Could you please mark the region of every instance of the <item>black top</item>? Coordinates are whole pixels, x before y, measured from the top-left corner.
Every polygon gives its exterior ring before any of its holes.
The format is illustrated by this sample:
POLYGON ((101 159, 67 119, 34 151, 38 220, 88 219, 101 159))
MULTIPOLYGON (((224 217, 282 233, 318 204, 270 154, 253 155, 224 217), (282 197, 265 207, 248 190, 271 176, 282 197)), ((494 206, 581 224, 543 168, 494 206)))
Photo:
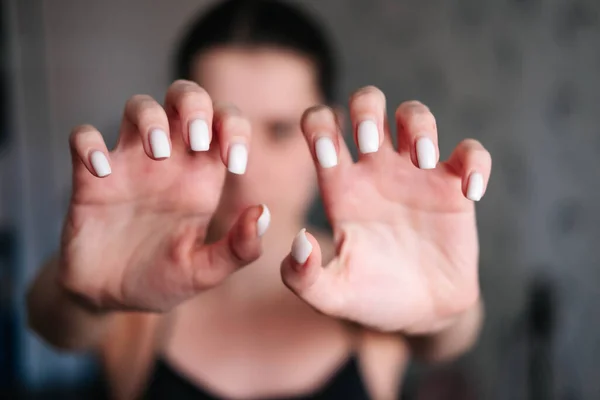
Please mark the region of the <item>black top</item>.
MULTIPOLYGON (((220 400, 220 397, 194 384, 175 370, 164 360, 158 360, 143 398, 147 400, 162 400, 166 399, 181 400, 220 400)), ((361 379, 356 359, 352 357, 343 365, 326 385, 315 393, 305 396, 290 397, 289 400, 329 400, 333 399, 348 400, 365 400, 369 399, 361 379)))

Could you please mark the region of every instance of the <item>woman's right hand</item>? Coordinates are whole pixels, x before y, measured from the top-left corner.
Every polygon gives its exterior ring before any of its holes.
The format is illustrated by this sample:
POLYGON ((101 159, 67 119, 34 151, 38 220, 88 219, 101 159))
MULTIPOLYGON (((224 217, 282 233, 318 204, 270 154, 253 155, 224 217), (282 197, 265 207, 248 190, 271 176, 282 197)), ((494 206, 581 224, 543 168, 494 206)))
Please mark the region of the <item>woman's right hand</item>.
POLYGON ((91 126, 81 126, 73 130, 70 141, 73 164, 73 194, 63 230, 60 257, 60 282, 67 291, 98 309, 166 311, 203 290, 215 286, 235 270, 257 259, 261 252, 260 236, 266 228, 270 219, 267 207, 258 205, 246 209, 226 236, 213 244, 205 244, 208 226, 219 201, 227 166, 231 173, 244 174, 250 142, 250 123, 233 107, 215 106, 207 93, 192 81, 177 81, 168 88, 164 108, 149 96, 139 95, 133 97, 126 103, 117 147, 109 152, 100 133, 91 126))

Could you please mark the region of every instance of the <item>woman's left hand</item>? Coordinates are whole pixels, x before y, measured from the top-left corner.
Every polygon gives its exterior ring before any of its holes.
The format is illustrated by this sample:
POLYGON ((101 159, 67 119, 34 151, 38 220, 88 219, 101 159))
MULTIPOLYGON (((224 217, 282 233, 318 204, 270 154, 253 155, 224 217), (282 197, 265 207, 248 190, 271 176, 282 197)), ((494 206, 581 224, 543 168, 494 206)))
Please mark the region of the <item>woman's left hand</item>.
POLYGON ((474 203, 484 195, 491 168, 491 156, 478 141, 468 139, 461 142, 446 162, 440 162, 435 118, 426 106, 416 101, 405 102, 398 107, 395 116, 399 148, 394 148, 385 110, 385 96, 378 88, 366 87, 355 93, 350 100, 350 114, 355 139, 359 149, 359 161, 354 164, 332 110, 326 107, 317 107, 307 110, 302 119, 302 127, 318 171, 319 184, 326 212, 333 229, 336 248, 336 257, 323 267, 320 246, 312 235, 302 230, 293 241, 291 254, 282 262, 281 272, 284 283, 300 297, 319 311, 332 316, 349 320, 378 330, 403 332, 409 334, 426 334, 441 331, 479 301, 478 266, 478 242, 474 203))

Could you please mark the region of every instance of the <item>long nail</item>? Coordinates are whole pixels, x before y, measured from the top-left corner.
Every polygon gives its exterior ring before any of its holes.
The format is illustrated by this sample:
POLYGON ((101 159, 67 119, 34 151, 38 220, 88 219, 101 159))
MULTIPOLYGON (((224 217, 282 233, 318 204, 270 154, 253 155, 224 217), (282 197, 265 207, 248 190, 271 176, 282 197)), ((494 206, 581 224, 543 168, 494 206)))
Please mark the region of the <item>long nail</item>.
POLYGON ((364 154, 377 152, 379 147, 379 137, 378 130, 377 126, 375 122, 371 120, 365 120, 359 124, 357 133, 358 145, 360 152, 364 154))
POLYGON ((484 187, 483 177, 481 173, 475 172, 470 175, 468 184, 467 193, 467 198, 473 201, 478 201, 482 198, 483 194, 483 185, 484 187))
POLYGON ((262 204, 262 212, 260 216, 257 221, 257 233, 258 237, 262 237, 266 231, 270 223, 271 217, 270 211, 269 211, 268 207, 264 204, 262 204))
POLYGON ((171 150, 169 141, 166 132, 160 129, 155 129, 150 132, 150 142, 151 148, 154 158, 158 159, 170 157, 171 150))
POLYGON ((110 165, 106 156, 103 152, 99 151, 95 151, 91 153, 90 158, 91 163, 98 177, 104 177, 111 174, 111 169, 110 165))
POLYGON ((197 119, 190 122, 189 127, 189 136, 190 146, 191 150, 196 151, 208 151, 210 146, 209 135, 209 131, 207 123, 201 119, 197 119))
POLYGON ((302 229, 296 236, 293 241, 291 251, 291 255, 296 262, 301 265, 305 263, 308 259, 311 253, 313 248, 306 235, 306 229, 302 229))
POLYGON ((322 168, 330 168, 336 166, 338 161, 336 152, 335 147, 332 140, 328 137, 320 137, 315 143, 316 156, 322 168))
POLYGON ((435 168, 436 164, 436 154, 435 147, 432 140, 426 137, 421 137, 416 143, 416 148, 418 164, 420 169, 431 169, 435 168))
POLYGON ((237 143, 231 145, 229 149, 228 162, 228 170, 232 173, 241 175, 245 173, 247 165, 248 157, 248 153, 246 145, 242 143, 237 143))

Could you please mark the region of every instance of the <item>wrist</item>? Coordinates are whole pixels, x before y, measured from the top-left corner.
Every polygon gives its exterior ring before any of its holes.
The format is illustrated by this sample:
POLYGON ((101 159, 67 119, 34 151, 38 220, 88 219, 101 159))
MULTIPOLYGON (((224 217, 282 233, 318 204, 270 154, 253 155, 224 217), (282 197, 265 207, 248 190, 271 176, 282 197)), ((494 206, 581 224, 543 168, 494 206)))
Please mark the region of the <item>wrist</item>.
POLYGON ((479 335, 483 321, 484 311, 483 303, 480 298, 474 305, 445 323, 441 327, 426 332, 415 334, 409 334, 405 336, 410 346, 414 356, 429 362, 439 362, 451 360, 461 355, 470 349, 475 343, 479 335))

